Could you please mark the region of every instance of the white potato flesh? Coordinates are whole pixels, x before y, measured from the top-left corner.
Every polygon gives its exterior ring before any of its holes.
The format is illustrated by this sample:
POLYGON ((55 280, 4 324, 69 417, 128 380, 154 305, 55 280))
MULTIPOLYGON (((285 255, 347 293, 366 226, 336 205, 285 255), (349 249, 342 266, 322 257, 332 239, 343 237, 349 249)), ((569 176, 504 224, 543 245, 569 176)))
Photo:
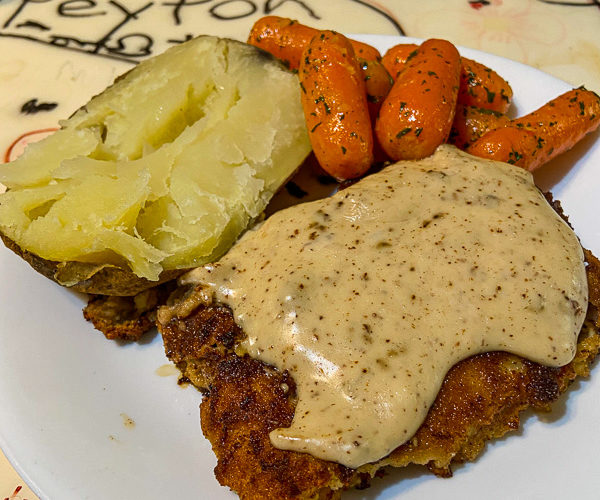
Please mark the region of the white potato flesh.
POLYGON ((298 78, 263 51, 239 42, 205 36, 186 42, 142 63, 68 119, 57 133, 27 149, 20 159, 0 168, 0 181, 10 188, 0 199, 0 230, 21 247, 47 260, 94 262, 98 259, 125 263, 136 275, 156 281, 162 271, 196 266, 218 258, 250 223, 259 216, 274 193, 288 179, 311 150, 301 108, 298 78))

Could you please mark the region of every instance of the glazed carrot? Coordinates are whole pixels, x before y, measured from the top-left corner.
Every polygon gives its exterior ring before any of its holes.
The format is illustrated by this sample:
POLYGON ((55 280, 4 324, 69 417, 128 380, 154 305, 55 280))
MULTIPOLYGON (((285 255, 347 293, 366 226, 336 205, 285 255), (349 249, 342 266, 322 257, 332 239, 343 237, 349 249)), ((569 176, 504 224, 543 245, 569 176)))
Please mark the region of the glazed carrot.
MULTIPOLYGON (((298 69, 303 50, 314 36, 320 32, 316 29, 302 24, 292 19, 275 16, 267 16, 256 21, 251 30, 247 42, 265 50, 283 61, 292 70, 298 69)), ((365 43, 351 40, 356 56, 367 60, 381 60, 381 55, 377 49, 365 43)))
POLYGON ((382 56, 379 51, 374 47, 368 44, 351 39, 349 39, 353 47, 356 57, 366 60, 373 61, 380 61, 382 56))
MULTIPOLYGON (((372 125, 375 124, 379 111, 393 84, 393 80, 383 65, 377 61, 369 61, 359 58, 358 60, 364 76, 367 95, 368 107, 370 117, 372 125)), ((374 141, 373 148, 374 162, 379 163, 389 160, 389 158, 375 137, 373 137, 374 141)))
POLYGON ((444 40, 432 39, 423 42, 415 56, 409 60, 404 70, 400 73, 382 106, 375 128, 376 135, 383 149, 394 160, 423 158, 432 154, 436 147, 447 140, 452 126, 456 104, 460 73, 460 57, 457 50, 451 43, 444 40))
POLYGON ((399 44, 394 46, 386 51, 381 60, 382 63, 390 75, 395 79, 397 78, 398 74, 405 66, 407 61, 412 55, 414 56, 419 46, 416 44, 399 44))
POLYGON ((265 50, 283 61, 291 69, 298 69, 302 52, 318 31, 293 20, 276 16, 267 16, 256 21, 251 30, 248 39, 248 44, 254 45, 265 50))
POLYGON ((458 98, 458 102, 466 106, 474 106, 504 113, 509 109, 513 93, 511 88, 507 81, 491 69, 480 63, 463 57, 462 64, 460 87, 458 98))
MULTIPOLYGON (((512 99, 512 90, 508 82, 494 71, 480 63, 467 58, 461 57, 461 69, 460 88, 458 96, 458 102, 466 106, 474 106, 504 113, 508 110, 512 99)), ((389 49, 382 57, 382 63, 393 78, 396 78, 405 66, 408 59, 414 55, 418 46, 414 44, 399 44, 389 49)))
POLYGON ((496 159, 521 166, 531 171, 544 164, 563 152, 571 148, 588 133, 597 129, 600 124, 600 96, 581 87, 567 92, 554 99, 530 114, 511 121, 506 127, 488 132, 466 149, 468 152, 477 156, 496 159), (511 142, 510 149, 501 146, 508 136, 511 142))
POLYGON ((471 154, 483 158, 510 163, 528 169, 534 160, 537 150, 537 144, 538 138, 533 131, 509 126, 493 130, 484 135, 481 139, 475 142, 464 150, 471 154))
POLYGON ((367 103, 365 83, 351 44, 346 37, 331 31, 322 31, 312 39, 306 48, 300 63, 299 73, 302 103, 313 151, 322 168, 339 180, 354 178, 364 174, 373 163, 373 138, 367 103))
POLYGON ((455 145, 461 149, 464 149, 483 135, 492 130, 507 125, 510 121, 507 115, 491 110, 470 106, 465 106, 458 103, 448 142, 455 145))
POLYGON ((390 76, 385 68, 379 61, 373 60, 369 61, 358 57, 359 65, 363 73, 366 89, 369 112, 372 123, 374 123, 380 108, 385 98, 388 94, 393 84, 393 80, 390 76))

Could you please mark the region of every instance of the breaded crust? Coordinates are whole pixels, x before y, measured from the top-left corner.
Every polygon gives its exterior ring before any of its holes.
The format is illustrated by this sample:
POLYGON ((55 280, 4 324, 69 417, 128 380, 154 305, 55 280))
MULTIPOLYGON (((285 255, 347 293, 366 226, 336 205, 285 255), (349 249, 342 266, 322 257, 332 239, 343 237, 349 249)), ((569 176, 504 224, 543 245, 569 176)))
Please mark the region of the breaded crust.
POLYGON ((83 315, 86 320, 92 322, 95 328, 103 333, 107 339, 116 340, 138 341, 143 334, 155 326, 157 308, 166 303, 169 296, 176 287, 176 282, 172 280, 139 293, 133 296, 123 296, 89 295, 87 306, 83 310, 83 315))
POLYGON ((269 432, 275 428, 289 426, 293 417, 295 404, 295 385, 291 377, 247 356, 237 356, 234 348, 244 334, 235 323, 229 308, 208 303, 200 287, 191 290, 176 304, 159 312, 158 325, 163 337, 167 355, 179 368, 185 377, 205 393, 201 408, 202 430, 211 443, 218 460, 215 474, 220 483, 238 493, 242 499, 265 499, 336 498, 341 490, 354 486, 364 486, 385 466, 403 467, 412 463, 424 465, 438 476, 451 476, 451 464, 472 460, 481 452, 486 441, 518 428, 520 413, 527 408, 546 411, 575 378, 588 375, 590 366, 600 349, 597 312, 600 305, 600 262, 586 250, 587 271, 590 294, 588 318, 579 339, 576 357, 571 363, 561 368, 546 367, 506 353, 494 352, 471 357, 451 369, 426 419, 413 438, 380 461, 354 470, 304 454, 276 449, 270 443, 269 432))

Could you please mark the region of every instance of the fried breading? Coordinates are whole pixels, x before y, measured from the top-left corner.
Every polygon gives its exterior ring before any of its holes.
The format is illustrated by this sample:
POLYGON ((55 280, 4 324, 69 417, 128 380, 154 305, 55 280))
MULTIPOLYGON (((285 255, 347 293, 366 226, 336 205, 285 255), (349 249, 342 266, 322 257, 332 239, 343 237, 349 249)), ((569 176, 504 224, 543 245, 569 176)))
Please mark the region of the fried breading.
POLYGON ((385 466, 403 467, 411 463, 424 465, 438 476, 451 476, 451 464, 472 460, 482 451, 485 442, 518 428, 520 413, 527 408, 549 410, 551 405, 575 378, 588 375, 591 364, 600 350, 597 312, 600 305, 600 263, 591 253, 586 251, 590 304, 586 323, 579 338, 577 353, 573 361, 562 368, 546 367, 503 352, 492 352, 471 357, 451 369, 426 419, 412 439, 375 464, 368 464, 355 470, 305 454, 277 449, 270 444, 269 432, 275 428, 289 426, 293 417, 296 398, 294 381, 290 376, 249 357, 235 354, 236 345, 244 336, 228 308, 208 302, 200 286, 194 288, 178 303, 159 312, 158 322, 168 356, 191 382, 205 393, 201 408, 202 428, 218 459, 215 474, 220 483, 231 488, 243 499, 267 499, 334 498, 344 489, 354 486, 364 486, 385 466))
POLYGON ((155 326, 156 314, 158 308, 166 302, 170 294, 176 286, 176 282, 173 280, 141 292, 133 296, 123 296, 89 295, 87 306, 83 310, 83 315, 86 320, 92 322, 95 328, 103 333, 107 339, 116 340, 138 341, 143 334, 155 326))

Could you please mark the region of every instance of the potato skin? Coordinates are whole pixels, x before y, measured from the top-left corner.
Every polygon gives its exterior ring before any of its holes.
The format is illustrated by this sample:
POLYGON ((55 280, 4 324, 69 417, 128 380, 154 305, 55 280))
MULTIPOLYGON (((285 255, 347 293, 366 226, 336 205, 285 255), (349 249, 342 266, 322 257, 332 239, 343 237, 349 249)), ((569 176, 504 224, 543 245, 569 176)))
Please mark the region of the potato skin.
POLYGON ((153 281, 139 277, 129 270, 112 265, 77 262, 59 262, 47 260, 22 248, 4 234, 0 234, 5 246, 24 260, 36 271, 58 284, 76 292, 99 295, 122 296, 132 296, 165 282, 175 279, 189 269, 164 270, 161 274, 158 281, 153 281))

